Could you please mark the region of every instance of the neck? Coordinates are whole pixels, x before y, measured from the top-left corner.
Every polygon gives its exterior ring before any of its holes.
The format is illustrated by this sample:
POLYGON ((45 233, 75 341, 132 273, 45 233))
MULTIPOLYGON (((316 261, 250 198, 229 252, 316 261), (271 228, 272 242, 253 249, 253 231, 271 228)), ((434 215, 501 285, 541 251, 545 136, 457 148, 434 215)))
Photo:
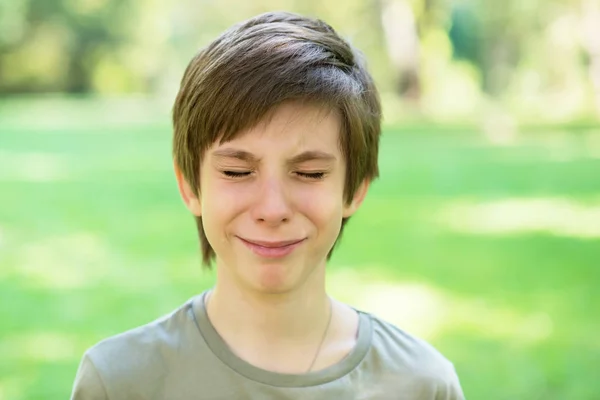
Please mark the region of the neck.
POLYGON ((264 293, 234 284, 219 273, 214 289, 210 292, 207 303, 207 311, 212 323, 219 332, 240 332, 249 341, 253 338, 276 342, 306 340, 322 334, 330 314, 330 301, 325 291, 324 272, 317 270, 305 285, 295 290, 284 293, 264 293))
POLYGON ((251 289, 228 276, 226 268, 217 269, 217 283, 205 300, 208 315, 210 322, 233 353, 253 365, 271 371, 285 373, 302 373, 321 369, 340 361, 351 351, 354 346, 358 329, 358 314, 351 308, 329 298, 325 290, 325 268, 324 264, 315 270, 298 289, 282 293, 267 293, 251 289))

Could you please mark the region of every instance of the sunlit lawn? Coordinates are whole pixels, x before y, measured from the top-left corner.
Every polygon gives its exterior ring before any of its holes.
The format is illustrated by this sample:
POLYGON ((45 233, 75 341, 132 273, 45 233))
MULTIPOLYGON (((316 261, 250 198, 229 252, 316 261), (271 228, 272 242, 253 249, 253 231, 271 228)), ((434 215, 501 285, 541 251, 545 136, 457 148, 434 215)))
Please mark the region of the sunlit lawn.
MULTIPOLYGON (((431 341, 455 363, 468 399, 600 399, 600 289, 600 132, 588 129, 524 132, 508 145, 493 145, 477 131, 409 125, 386 130, 380 159, 381 173, 359 214, 350 222, 330 267, 329 282, 331 292, 341 299, 382 316, 431 341)), ((120 107, 107 110, 90 106, 51 110, 34 106, 26 119, 27 104, 15 108, 5 101, 0 108, 0 399, 68 399, 78 362, 84 350, 106 336, 143 324, 169 311, 212 284, 212 274, 201 272, 194 223, 179 200, 171 168, 168 116, 137 120, 120 107)))

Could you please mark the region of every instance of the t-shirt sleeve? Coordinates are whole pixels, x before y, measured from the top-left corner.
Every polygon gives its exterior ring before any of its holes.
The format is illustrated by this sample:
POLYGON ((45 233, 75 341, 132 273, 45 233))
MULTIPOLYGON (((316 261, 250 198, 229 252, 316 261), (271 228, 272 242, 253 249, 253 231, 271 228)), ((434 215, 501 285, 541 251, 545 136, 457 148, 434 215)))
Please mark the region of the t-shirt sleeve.
POLYGON ((101 378, 89 355, 85 354, 82 359, 77 372, 71 396, 71 400, 108 400, 108 396, 101 378))
POLYGON ((458 376, 455 370, 452 366, 451 372, 446 380, 444 385, 440 388, 436 396, 435 400, 465 400, 464 394, 461 387, 458 376))

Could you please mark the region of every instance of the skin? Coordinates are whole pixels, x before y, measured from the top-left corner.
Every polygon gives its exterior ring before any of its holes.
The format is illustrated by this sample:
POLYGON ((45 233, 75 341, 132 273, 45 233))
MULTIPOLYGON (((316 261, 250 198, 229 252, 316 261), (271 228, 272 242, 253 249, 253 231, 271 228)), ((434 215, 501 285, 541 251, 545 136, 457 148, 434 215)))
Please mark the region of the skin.
POLYGON ((368 190, 369 182, 363 181, 350 203, 346 204, 343 197, 346 162, 339 146, 341 119, 337 112, 324 110, 305 104, 287 103, 278 107, 265 121, 243 132, 230 142, 213 144, 204 155, 201 167, 201 193, 196 195, 175 165, 179 190, 187 207, 194 215, 203 217, 203 225, 208 239, 216 253, 217 280, 207 305, 209 318, 223 339, 237 355, 254 365, 272 371, 286 373, 301 373, 306 371, 316 353, 331 313, 331 324, 313 370, 322 369, 339 361, 353 349, 358 325, 358 316, 353 309, 332 299, 325 292, 325 274, 326 256, 338 236, 342 218, 351 216, 360 206, 368 190), (293 242, 287 248, 282 242, 293 242))

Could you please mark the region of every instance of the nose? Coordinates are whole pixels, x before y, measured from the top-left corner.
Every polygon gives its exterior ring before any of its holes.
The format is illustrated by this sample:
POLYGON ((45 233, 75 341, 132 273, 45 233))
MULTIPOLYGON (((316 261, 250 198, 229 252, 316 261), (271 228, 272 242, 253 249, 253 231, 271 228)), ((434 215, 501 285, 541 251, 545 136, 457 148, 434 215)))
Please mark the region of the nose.
POLYGON ((275 177, 265 180, 260 186, 256 196, 256 201, 252 211, 252 217, 257 222, 271 226, 275 226, 289 221, 292 214, 292 208, 290 202, 290 197, 283 182, 279 179, 275 177))

